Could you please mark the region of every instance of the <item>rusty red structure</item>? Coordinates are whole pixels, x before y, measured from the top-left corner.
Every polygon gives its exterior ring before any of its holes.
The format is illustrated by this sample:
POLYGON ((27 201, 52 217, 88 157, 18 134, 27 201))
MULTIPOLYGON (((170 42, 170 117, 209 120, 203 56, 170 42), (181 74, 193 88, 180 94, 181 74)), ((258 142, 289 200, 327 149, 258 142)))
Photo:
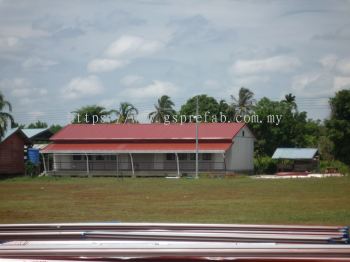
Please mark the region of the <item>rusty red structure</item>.
POLYGON ((0 142, 0 175, 7 175, 24 174, 25 172, 24 151, 25 145, 30 145, 31 143, 27 137, 21 130, 17 128, 18 129, 12 129, 7 131, 3 137, 0 142))

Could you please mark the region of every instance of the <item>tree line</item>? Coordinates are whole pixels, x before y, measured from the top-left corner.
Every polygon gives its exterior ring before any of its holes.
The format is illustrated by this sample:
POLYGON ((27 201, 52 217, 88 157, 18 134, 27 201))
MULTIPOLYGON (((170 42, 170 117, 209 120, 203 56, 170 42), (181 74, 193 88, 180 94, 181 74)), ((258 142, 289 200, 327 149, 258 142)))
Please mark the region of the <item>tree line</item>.
MULTIPOLYGON (((266 97, 256 100, 252 91, 242 86, 237 96, 231 95, 229 102, 223 99, 218 101, 213 97, 204 94, 190 98, 176 111, 174 103, 169 96, 164 95, 159 98, 154 105, 154 110, 148 116, 151 123, 164 123, 170 117, 182 115, 195 115, 198 98, 198 113, 203 116, 206 112, 210 111, 210 118, 219 117, 223 112, 227 117, 227 121, 234 122, 237 115, 242 116, 256 114, 261 118, 265 118, 270 115, 284 115, 281 123, 277 126, 265 122, 248 124, 257 139, 255 145, 255 157, 271 156, 277 147, 317 147, 323 160, 339 160, 349 165, 350 161, 350 90, 340 90, 329 101, 331 112, 330 117, 324 121, 308 119, 306 111, 299 111, 294 94, 287 94, 281 101, 274 101, 266 97)), ((139 111, 135 106, 128 102, 122 102, 117 109, 109 110, 102 106, 94 105, 84 106, 72 112, 76 115, 71 123, 80 123, 78 116, 87 116, 83 123, 93 124, 93 116, 104 117, 104 121, 110 123, 138 123, 137 118, 139 111)), ((12 108, 10 103, 0 93, 0 137, 2 137, 9 125, 23 127, 25 126, 16 124, 11 114, 12 108)), ((27 128, 48 128, 47 124, 40 121, 27 125, 27 128)), ((53 125, 49 128, 55 133, 62 127, 58 125, 53 125)))

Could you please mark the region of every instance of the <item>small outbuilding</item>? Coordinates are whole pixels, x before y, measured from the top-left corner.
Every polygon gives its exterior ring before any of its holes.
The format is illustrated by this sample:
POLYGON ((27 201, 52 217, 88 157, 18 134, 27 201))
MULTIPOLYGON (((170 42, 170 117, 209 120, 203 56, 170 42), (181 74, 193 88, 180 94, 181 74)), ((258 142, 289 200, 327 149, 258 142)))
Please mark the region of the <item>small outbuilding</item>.
POLYGON ((292 172, 309 172, 318 168, 319 160, 318 148, 277 148, 272 157, 272 159, 278 159, 279 161, 277 167, 279 172, 283 171, 292 172))
POLYGON ((29 146, 31 143, 27 136, 18 128, 10 129, 6 132, 4 136, 0 141, 0 175, 4 175, 25 174, 25 155, 24 150, 25 146, 29 146))

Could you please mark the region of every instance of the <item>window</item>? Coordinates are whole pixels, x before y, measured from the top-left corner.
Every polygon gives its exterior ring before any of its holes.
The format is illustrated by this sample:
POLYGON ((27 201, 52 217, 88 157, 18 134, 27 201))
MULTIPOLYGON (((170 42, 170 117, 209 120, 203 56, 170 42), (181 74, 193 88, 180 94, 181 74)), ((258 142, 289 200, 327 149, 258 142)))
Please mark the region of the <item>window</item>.
POLYGON ((170 153, 166 154, 166 160, 175 160, 175 154, 171 154, 170 153))
POLYGON ((179 160, 187 160, 187 154, 181 153, 179 154, 178 155, 179 160))
POLYGON ((81 155, 73 155, 73 160, 76 161, 80 161, 82 159, 81 155))
POLYGON ((112 161, 116 161, 116 155, 110 155, 110 160, 112 161))
POLYGON ((207 153, 205 153, 202 155, 202 159, 205 160, 211 160, 211 154, 207 153))
POLYGON ((96 160, 103 160, 106 158, 102 155, 96 155, 96 160))
POLYGON ((242 132, 242 135, 244 138, 245 134, 244 129, 242 132))
POLYGON ((192 153, 190 155, 190 160, 196 160, 196 154, 192 153))

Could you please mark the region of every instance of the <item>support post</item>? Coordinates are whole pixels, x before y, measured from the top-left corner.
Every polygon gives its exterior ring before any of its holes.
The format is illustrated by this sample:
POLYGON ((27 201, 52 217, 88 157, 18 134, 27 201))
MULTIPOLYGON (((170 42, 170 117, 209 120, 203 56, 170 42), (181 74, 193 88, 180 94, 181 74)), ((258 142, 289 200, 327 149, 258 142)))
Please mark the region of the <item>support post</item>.
POLYGON ((117 168, 117 177, 119 177, 119 154, 116 154, 116 160, 117 164, 116 162, 117 166, 116 165, 117 168))
POLYGON ((45 157, 43 153, 41 153, 43 161, 44 169, 44 174, 47 174, 47 170, 46 165, 45 157))
POLYGON ((133 157, 131 153, 129 153, 131 163, 132 173, 132 177, 135 177, 134 165, 133 161, 133 157))
POLYGON ((198 173, 199 166, 198 161, 199 161, 198 144, 198 115, 199 113, 198 96, 197 94, 196 101, 196 115, 195 132, 196 148, 196 157, 195 174, 195 178, 197 179, 199 178, 198 173))
POLYGON ((179 164, 179 160, 178 153, 175 153, 177 166, 177 176, 180 177, 180 171, 179 164))
POLYGON ((224 167, 225 175, 227 171, 226 170, 226 157, 225 153, 221 154, 223 155, 224 167))
POLYGON ((86 170, 89 177, 90 177, 89 172, 90 174, 89 165, 89 161, 88 156, 89 155, 85 154, 86 158, 86 170))

